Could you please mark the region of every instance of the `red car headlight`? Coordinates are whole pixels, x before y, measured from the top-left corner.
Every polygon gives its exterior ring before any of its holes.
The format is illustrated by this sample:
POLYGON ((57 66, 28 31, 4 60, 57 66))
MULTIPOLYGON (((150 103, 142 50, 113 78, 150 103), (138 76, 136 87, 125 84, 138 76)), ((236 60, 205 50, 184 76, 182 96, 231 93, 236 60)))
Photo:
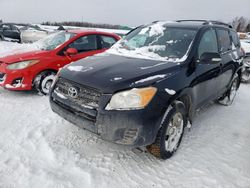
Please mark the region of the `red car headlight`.
POLYGON ((23 61, 11 64, 7 66, 7 69, 12 70, 18 70, 26 68, 35 64, 39 63, 39 60, 26 60, 28 61, 23 61))

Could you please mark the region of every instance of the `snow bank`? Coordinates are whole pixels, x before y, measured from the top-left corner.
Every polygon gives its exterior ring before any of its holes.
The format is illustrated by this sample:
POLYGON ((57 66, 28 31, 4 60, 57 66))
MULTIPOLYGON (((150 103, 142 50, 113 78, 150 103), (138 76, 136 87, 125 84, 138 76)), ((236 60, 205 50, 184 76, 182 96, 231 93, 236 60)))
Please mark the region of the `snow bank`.
POLYGON ((202 187, 208 188, 213 187, 248 187, 250 183, 249 171, 250 167, 249 159, 250 155, 248 143, 250 142, 249 111, 250 102, 249 97, 250 87, 244 84, 232 107, 228 107, 212 104, 201 110, 192 127, 191 132, 186 132, 183 142, 175 156, 167 161, 161 161, 146 153, 130 149, 103 141, 93 134, 75 127, 52 112, 49 106, 48 98, 25 92, 11 92, 0 89, 0 187, 50 188, 55 187, 77 188, 100 187, 107 188, 130 187, 175 187, 179 188, 202 187))

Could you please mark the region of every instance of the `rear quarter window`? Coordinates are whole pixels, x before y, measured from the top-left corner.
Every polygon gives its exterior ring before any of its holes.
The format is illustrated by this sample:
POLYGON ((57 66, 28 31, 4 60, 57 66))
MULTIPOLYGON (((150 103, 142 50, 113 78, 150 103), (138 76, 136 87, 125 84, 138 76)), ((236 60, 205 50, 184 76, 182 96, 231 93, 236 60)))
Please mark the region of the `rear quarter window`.
POLYGON ((114 38, 110 36, 101 35, 100 38, 101 38, 101 42, 102 48, 109 48, 118 41, 114 38))
POLYGON ((218 39, 220 48, 220 52, 225 52, 231 50, 232 48, 231 42, 228 30, 224 29, 219 29, 217 30, 218 34, 218 39))

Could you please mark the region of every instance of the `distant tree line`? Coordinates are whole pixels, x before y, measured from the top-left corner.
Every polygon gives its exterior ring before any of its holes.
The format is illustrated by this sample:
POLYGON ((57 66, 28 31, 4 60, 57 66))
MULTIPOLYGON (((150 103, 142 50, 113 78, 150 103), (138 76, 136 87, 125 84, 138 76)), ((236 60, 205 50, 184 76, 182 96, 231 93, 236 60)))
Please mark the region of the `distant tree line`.
MULTIPOLYGON (((100 24, 85 22, 78 22, 74 21, 62 22, 52 22, 46 21, 48 22, 43 22, 42 25, 60 26, 63 25, 69 26, 84 27, 100 28, 115 29, 124 29, 129 30, 133 28, 131 28, 127 26, 116 25, 108 24, 100 24)), ((231 23, 230 23, 237 32, 250 32, 250 20, 242 16, 238 17, 235 17, 231 23)), ((4 20, 0 19, 0 23, 3 23, 3 21, 4 20)))
POLYGON ((250 20, 242 16, 240 17, 235 17, 232 22, 233 23, 231 23, 234 29, 236 29, 237 32, 250 32, 250 20))
POLYGON ((59 26, 63 25, 67 26, 84 27, 100 28, 115 29, 125 29, 129 30, 132 28, 125 26, 118 25, 104 24, 100 24, 85 22, 67 21, 69 22, 52 22, 46 21, 48 22, 43 22, 42 25, 59 26))

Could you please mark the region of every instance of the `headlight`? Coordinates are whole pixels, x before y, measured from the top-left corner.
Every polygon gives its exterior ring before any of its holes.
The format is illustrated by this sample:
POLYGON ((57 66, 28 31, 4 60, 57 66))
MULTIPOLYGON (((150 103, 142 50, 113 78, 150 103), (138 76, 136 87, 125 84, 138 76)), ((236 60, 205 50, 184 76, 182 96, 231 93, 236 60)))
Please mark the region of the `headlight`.
POLYGON ((110 102, 106 107, 106 110, 126 110, 137 109, 141 109, 148 105, 148 104, 152 99, 156 93, 157 89, 153 87, 148 87, 146 88, 135 88, 131 90, 120 92, 113 95, 110 102))
POLYGON ((39 62, 39 60, 26 60, 28 61, 24 61, 11 64, 7 66, 8 69, 13 70, 18 70, 26 68, 35 64, 39 62))

